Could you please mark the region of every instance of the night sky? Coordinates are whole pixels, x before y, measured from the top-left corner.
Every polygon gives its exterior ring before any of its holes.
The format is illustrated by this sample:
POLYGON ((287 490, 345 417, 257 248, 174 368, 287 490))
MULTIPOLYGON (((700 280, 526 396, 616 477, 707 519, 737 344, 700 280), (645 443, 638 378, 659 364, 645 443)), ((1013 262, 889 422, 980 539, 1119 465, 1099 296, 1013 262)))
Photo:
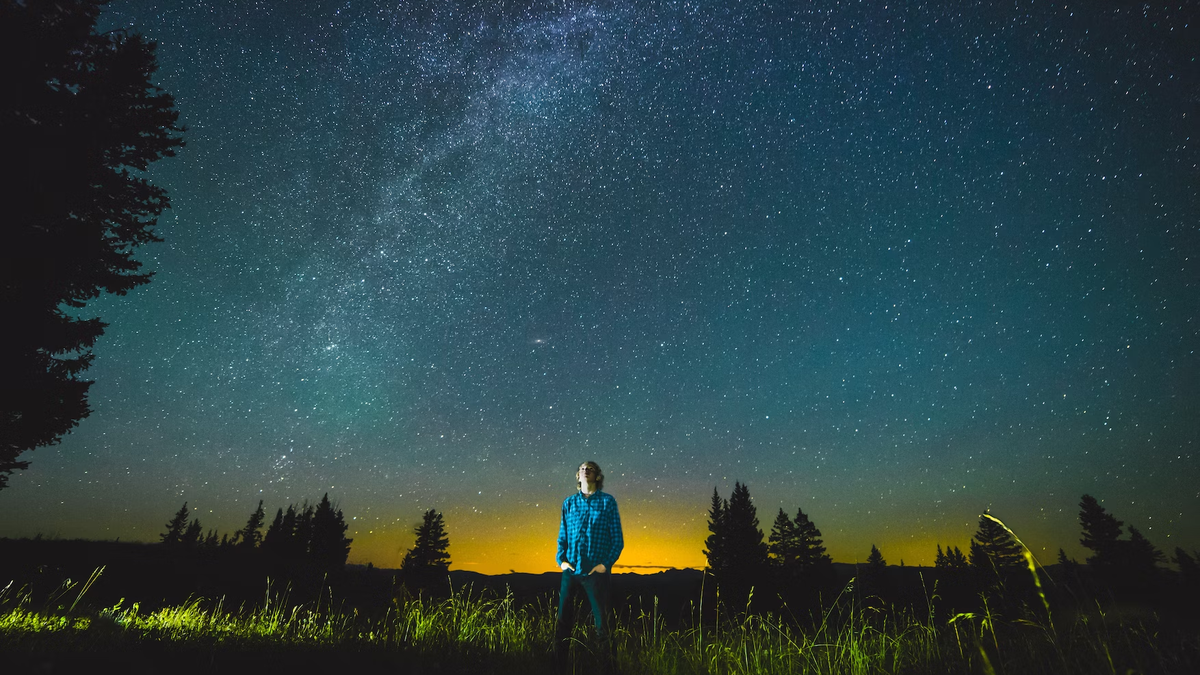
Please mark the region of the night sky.
POLYGON ((748 1, 499 2, 114 0, 102 15, 104 28, 127 27, 159 42, 157 83, 176 96, 188 146, 151 170, 174 202, 158 223, 163 242, 139 251, 156 279, 124 298, 101 298, 83 311, 110 323, 90 372, 92 415, 59 445, 23 455, 33 464, 0 493, 0 535, 154 541, 185 499, 206 528, 239 529, 262 498, 268 511, 330 494, 350 521, 351 562, 397 567, 425 508, 444 512, 453 567, 491 573, 552 571, 560 505, 582 460, 599 462, 625 522, 624 566, 700 566, 710 495, 747 483, 766 532, 779 508, 810 515, 836 561, 864 560, 875 543, 891 564, 932 564, 936 544, 966 547, 984 509, 1001 518, 1049 565, 1060 547, 1082 561, 1077 502, 1087 492, 1165 551, 1200 548, 1200 44, 1196 3, 748 1))

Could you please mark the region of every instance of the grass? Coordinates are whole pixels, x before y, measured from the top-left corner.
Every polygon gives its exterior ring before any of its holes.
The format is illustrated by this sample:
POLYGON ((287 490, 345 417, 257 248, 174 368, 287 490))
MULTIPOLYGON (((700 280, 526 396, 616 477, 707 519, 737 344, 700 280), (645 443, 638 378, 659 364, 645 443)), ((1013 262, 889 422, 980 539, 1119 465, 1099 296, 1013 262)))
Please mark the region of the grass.
MULTIPOLYGON (((286 590, 268 588, 260 604, 227 608, 222 600, 195 599, 178 606, 144 609, 137 603, 90 609, 83 598, 100 570, 85 584, 66 583, 37 607, 29 592, 11 587, 0 590, 0 661, 45 669, 47 663, 90 665, 103 660, 140 664, 147 673, 157 670, 243 672, 309 666, 387 667, 399 672, 550 672, 554 609, 549 603, 518 605, 512 597, 482 597, 462 588, 443 599, 399 599, 382 615, 366 616, 327 597, 313 603, 291 604, 286 590)), ((655 607, 616 620, 613 631, 617 671, 630 674, 713 675, 932 673, 1197 673, 1197 635, 1167 634, 1152 616, 1116 617, 1099 609, 1059 619, 1057 630, 1043 610, 1040 618, 1003 619, 986 610, 941 621, 903 611, 858 606, 847 595, 806 630, 776 616, 746 616, 700 627, 669 629, 655 607)), ((582 623, 571 641, 571 664, 576 673, 600 672, 582 623)))

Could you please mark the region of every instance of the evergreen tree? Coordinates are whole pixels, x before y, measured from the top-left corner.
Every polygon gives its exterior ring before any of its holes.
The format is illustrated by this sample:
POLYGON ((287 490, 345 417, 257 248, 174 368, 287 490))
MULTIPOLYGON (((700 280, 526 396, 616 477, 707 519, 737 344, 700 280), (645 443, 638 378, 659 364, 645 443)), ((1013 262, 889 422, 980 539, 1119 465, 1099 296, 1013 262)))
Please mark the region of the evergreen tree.
POLYGON ((882 572, 882 570, 886 569, 886 561, 883 557, 881 551, 872 543, 871 551, 867 559, 868 568, 874 572, 882 572))
POLYGON ((403 559, 400 570, 401 577, 407 585, 425 588, 432 588, 446 578, 450 561, 448 550, 449 542, 442 515, 432 508, 425 512, 421 524, 415 528, 416 540, 413 548, 408 551, 403 559))
POLYGON ((1066 553, 1064 549, 1060 548, 1058 552, 1057 560, 1057 564, 1065 566, 1075 563, 1075 561, 1069 558, 1066 553))
POLYGON ((0 185, 0 201, 4 208, 4 244, 0 249, 0 313, 8 328, 0 358, 0 490, 7 485, 8 475, 29 465, 16 459, 25 451, 56 443, 91 412, 86 398, 91 382, 79 378, 94 360, 91 349, 106 326, 99 318, 80 319, 78 310, 104 292, 121 295, 151 279, 134 256, 136 246, 159 240, 152 230, 157 218, 168 205, 167 193, 143 174, 151 163, 173 154, 182 143, 172 96, 150 83, 156 67, 155 44, 127 30, 95 31, 103 0, 0 0, 0 144, 9 170, 0 185))
POLYGON ((724 517, 727 538, 728 570, 729 574, 735 577, 751 581, 765 570, 767 563, 767 547, 748 488, 739 482, 735 482, 735 487, 728 502, 724 517))
POLYGON ((858 566, 858 583, 855 591, 860 599, 871 604, 882 601, 890 595, 890 588, 887 582, 886 570, 887 564, 880 550, 873 543, 865 565, 858 566))
POLYGON ((722 576, 728 567, 728 548, 725 515, 729 504, 721 498, 715 486, 709 513, 708 528, 710 534, 706 540, 704 553, 706 557, 709 571, 716 576, 722 576))
POLYGON ((805 572, 812 573, 827 565, 832 573, 832 559, 826 552, 823 542, 821 532, 802 510, 798 508, 794 523, 794 528, 798 553, 797 553, 800 569, 805 572))
POLYGON ((1020 546, 1002 525, 986 515, 982 515, 972 545, 973 558, 971 562, 977 569, 994 574, 999 574, 1011 569, 1020 568, 1025 564, 1020 546), (973 545, 977 542, 978 546, 973 545))
POLYGON ((296 515, 296 523, 289 553, 294 558, 307 558, 311 552, 311 544, 313 537, 313 524, 315 512, 315 508, 306 501, 296 515))
POLYGON ((290 504, 284 514, 280 530, 282 538, 281 545, 281 551, 288 556, 294 556, 300 553, 301 550, 307 550, 306 546, 297 546, 296 541, 298 537, 297 532, 298 522, 296 508, 290 504))
POLYGON ((1123 523, 1110 514, 1090 495, 1084 494, 1081 499, 1079 515, 1083 536, 1080 543, 1095 553, 1087 559, 1087 564, 1102 567, 1119 565, 1121 556, 1119 540, 1123 523))
POLYGON ((282 556, 286 549, 291 533, 284 531, 284 513, 281 507, 277 513, 263 538, 262 545, 262 550, 272 556, 277 558, 282 556))
MULTIPOLYGON (((326 493, 314 512, 312 523, 311 555, 318 566, 324 569, 339 570, 344 566, 348 556, 352 540, 344 536, 348 526, 344 521, 342 511, 331 504, 326 493)), ((447 568, 449 559, 447 554, 446 559, 447 568)), ((441 517, 438 513, 439 523, 441 517)))
POLYGON ((168 547, 175 547, 179 544, 187 526, 189 515, 186 501, 181 508, 166 526, 167 531, 160 535, 161 542, 168 547))
POLYGON ((199 519, 193 519, 189 524, 186 530, 180 539, 180 543, 184 548, 191 549, 195 549, 200 542, 202 534, 202 527, 199 519))
POLYGON ((947 552, 948 568, 958 570, 964 570, 969 568, 969 563, 967 558, 956 545, 952 550, 948 548, 947 552))
POLYGON ((239 532, 240 536, 239 546, 248 549, 254 549, 258 547, 262 540, 262 535, 260 531, 264 523, 265 517, 262 500, 260 500, 257 509, 249 518, 245 527, 239 532))
POLYGON ((1131 537, 1128 542, 1124 542, 1125 554, 1122 556, 1131 573, 1142 575, 1155 575, 1159 570, 1158 565, 1166 560, 1165 555, 1143 536, 1138 529, 1131 525, 1127 528, 1131 537))
POLYGON ((799 554, 799 545, 797 533, 794 524, 782 508, 780 508, 768 538, 768 555, 771 565, 782 572, 787 576, 793 576, 797 573, 799 554))

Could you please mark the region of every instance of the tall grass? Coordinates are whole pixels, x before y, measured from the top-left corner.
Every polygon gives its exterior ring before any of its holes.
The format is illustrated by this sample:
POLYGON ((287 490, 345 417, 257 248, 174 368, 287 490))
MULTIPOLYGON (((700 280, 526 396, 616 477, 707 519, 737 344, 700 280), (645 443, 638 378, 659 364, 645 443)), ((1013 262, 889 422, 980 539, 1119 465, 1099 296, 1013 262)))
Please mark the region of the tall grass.
MULTIPOLYGON (((1196 665, 1196 640, 1165 644, 1152 617, 1122 621, 1099 610, 1079 614, 1055 631, 1042 611, 1041 618, 1001 619, 986 609, 939 622, 932 615, 859 606, 847 594, 805 630, 779 616, 733 615, 723 610, 724 619, 716 624, 669 629, 657 605, 616 620, 612 634, 618 672, 672 675, 709 673, 716 675, 930 673, 1190 673, 1196 665)), ((89 610, 80 602, 86 590, 69 583, 36 608, 30 593, 10 587, 0 590, 0 652, 73 649, 76 653, 102 644, 109 649, 133 649, 150 644, 196 650, 299 649, 400 654, 467 670, 470 664, 486 664, 489 672, 549 673, 555 610, 548 601, 522 606, 511 596, 482 596, 461 588, 446 598, 403 598, 381 615, 365 616, 325 595, 315 603, 291 604, 286 589, 268 589, 258 605, 227 607, 222 600, 194 599, 181 605, 144 611, 137 602, 89 610)), ((598 660, 586 630, 581 623, 572 638, 571 661, 575 673, 598 672, 598 660)))

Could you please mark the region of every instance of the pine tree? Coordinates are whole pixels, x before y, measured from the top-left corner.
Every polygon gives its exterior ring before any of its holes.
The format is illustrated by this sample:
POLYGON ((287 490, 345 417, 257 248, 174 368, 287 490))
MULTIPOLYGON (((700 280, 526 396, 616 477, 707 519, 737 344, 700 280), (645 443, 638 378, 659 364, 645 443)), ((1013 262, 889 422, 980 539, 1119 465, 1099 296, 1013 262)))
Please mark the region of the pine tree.
POLYGON ((414 528, 416 539, 414 546, 406 554, 401 565, 400 574, 407 585, 428 588, 438 585, 446 578, 450 561, 448 550, 449 542, 445 528, 442 514, 432 508, 425 512, 421 524, 414 528))
POLYGON ((1131 525, 1127 527, 1131 538, 1127 542, 1122 542, 1125 546, 1124 562, 1128 567, 1130 572, 1136 575, 1149 576, 1157 574, 1159 570, 1158 565, 1166 560, 1165 555, 1143 536, 1138 529, 1131 525))
POLYGON ((1023 567, 1024 560, 1020 546, 1003 526, 986 515, 982 515, 973 542, 972 550, 975 555, 971 562, 980 570, 989 571, 994 574, 999 574, 1007 570, 1023 567), (973 545, 978 542, 978 547, 973 545))
POLYGON ((297 513, 294 505, 289 505, 284 514, 280 530, 282 535, 281 548, 282 553, 286 556, 292 556, 297 554, 300 549, 307 550, 306 545, 302 547, 296 544, 297 536, 297 528, 298 524, 297 513))
POLYGON ((166 524, 167 531, 160 535, 161 542, 166 546, 172 548, 178 546, 187 526, 189 515, 186 501, 181 508, 175 515, 170 522, 166 524))
POLYGON ((875 572, 880 572, 886 568, 886 561, 883 557, 881 551, 872 543, 871 551, 867 559, 867 564, 870 569, 875 572))
POLYGON ((780 508, 768 538, 768 554, 771 565, 782 572, 787 577, 795 576, 798 571, 799 547, 798 537, 793 523, 784 510, 780 508))
POLYGON ((283 509, 279 508, 275 517, 264 535, 261 548, 264 552, 276 558, 282 557, 287 545, 287 541, 291 533, 285 532, 283 527, 284 519, 283 509))
POLYGON ((239 546, 248 549, 254 549, 258 547, 262 540, 262 535, 260 531, 264 523, 265 517, 262 500, 260 500, 257 509, 249 518, 245 527, 239 532, 240 536, 239 546))
MULTIPOLYGON (((316 508, 313 518, 311 548, 311 554, 316 564, 325 569, 338 570, 344 566, 348 556, 352 540, 344 536, 348 526, 344 521, 342 511, 331 504, 326 493, 316 508)), ((447 555, 446 560, 447 567, 449 559, 447 555)))
POLYGON ((832 572, 832 560, 824 548, 821 532, 802 510, 798 509, 797 514, 793 522, 798 552, 799 565, 802 571, 811 573, 827 565, 832 572))
POLYGON ((297 558, 307 558, 311 552, 311 544, 313 537, 313 524, 315 508, 306 501, 296 514, 294 531, 289 554, 297 558))
POLYGON ((1080 543, 1095 553, 1087 559, 1087 564, 1102 567, 1119 565, 1121 556, 1119 540, 1123 523, 1110 514, 1090 495, 1084 494, 1081 499, 1079 517, 1083 535, 1080 543))
POLYGON ((106 326, 99 318, 78 319, 79 310, 102 293, 122 295, 151 279, 134 256, 135 247, 159 240, 152 229, 158 216, 169 204, 165 190, 151 182, 144 172, 152 162, 172 155, 182 143, 172 96, 150 83, 156 66, 155 44, 128 30, 95 30, 104 0, 2 1, 0 5, 0 143, 9 170, 0 184, 0 202, 4 209, 4 245, 0 247, 0 310, 6 325, 4 350, 0 352, 0 490, 7 485, 8 475, 29 465, 16 459, 25 451, 56 443, 90 413, 87 396, 91 382, 79 378, 93 360, 92 348, 106 326))
POLYGON ((725 514, 729 505, 719 495, 715 486, 709 513, 708 528, 710 534, 706 540, 704 553, 706 557, 709 571, 716 576, 722 576, 728 567, 728 558, 727 529, 725 523, 725 514))
POLYGON ((858 566, 858 583, 855 589, 857 596, 863 601, 873 604, 889 596, 890 588, 886 574, 887 563, 879 549, 873 543, 865 565, 858 566))
POLYGON ((948 547, 947 554, 948 566, 952 569, 961 570, 969 569, 969 563, 967 558, 957 546, 955 546, 952 551, 948 547))
POLYGON ((763 572, 767 564, 767 547, 748 488, 739 482, 735 482, 735 486, 728 503, 724 516, 727 538, 728 571, 730 575, 752 582, 759 575, 763 572))
POLYGON ((199 519, 193 519, 189 524, 180 541, 181 546, 188 549, 195 549, 200 542, 202 533, 202 527, 199 519))

